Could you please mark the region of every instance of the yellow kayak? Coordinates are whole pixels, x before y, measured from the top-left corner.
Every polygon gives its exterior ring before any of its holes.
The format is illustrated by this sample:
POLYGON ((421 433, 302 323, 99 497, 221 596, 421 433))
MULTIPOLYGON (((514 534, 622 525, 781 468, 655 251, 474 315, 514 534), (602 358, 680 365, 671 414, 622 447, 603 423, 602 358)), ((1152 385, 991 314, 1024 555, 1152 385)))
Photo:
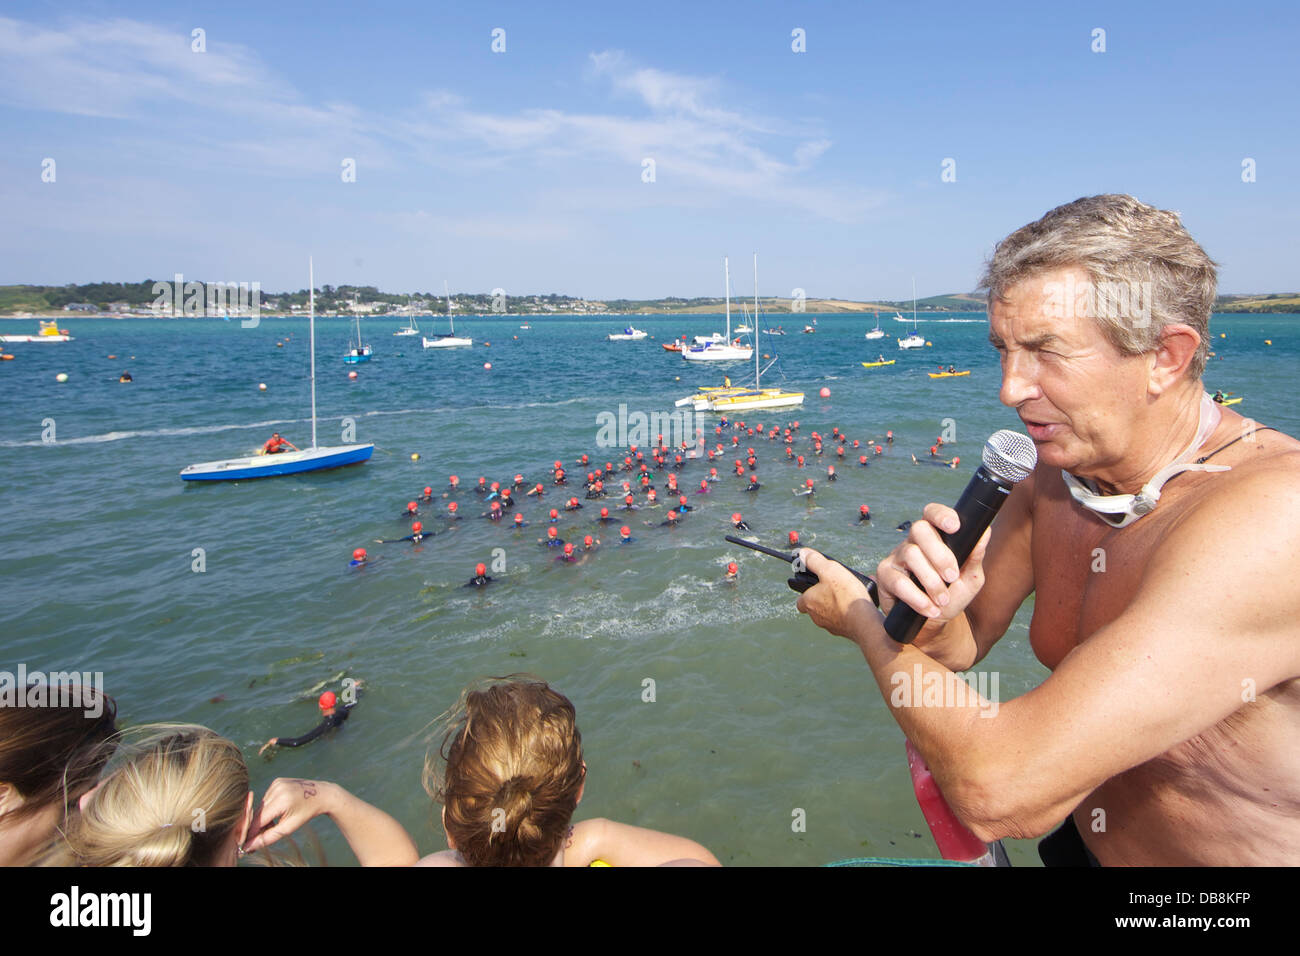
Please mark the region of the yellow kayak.
POLYGON ((862 366, 866 368, 870 368, 893 365, 896 360, 886 360, 888 361, 872 362, 861 362, 862 366))
POLYGON ((1229 406, 1237 404, 1243 401, 1243 398, 1237 397, 1239 398, 1233 398, 1227 399, 1220 403, 1221 405, 1229 406))
POLYGON ((951 377, 958 377, 967 376, 970 374, 970 370, 963 370, 965 371, 953 372, 929 373, 927 374, 933 379, 951 377))

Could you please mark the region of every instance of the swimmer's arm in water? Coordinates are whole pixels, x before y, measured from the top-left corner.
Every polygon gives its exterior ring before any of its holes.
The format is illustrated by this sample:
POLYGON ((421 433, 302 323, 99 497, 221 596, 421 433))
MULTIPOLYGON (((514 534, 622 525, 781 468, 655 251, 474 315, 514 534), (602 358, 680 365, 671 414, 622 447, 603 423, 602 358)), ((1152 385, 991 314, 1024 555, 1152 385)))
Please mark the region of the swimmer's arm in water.
POLYGON ((565 846, 565 867, 588 866, 597 858, 615 867, 699 866, 721 866, 719 862, 707 848, 690 839, 644 828, 619 823, 603 818, 581 821, 574 825, 570 846, 565 846))
POLYGON ((284 778, 278 778, 272 782, 254 816, 244 848, 250 852, 270 845, 295 831, 316 816, 327 815, 334 821, 362 866, 410 866, 418 860, 419 855, 414 843, 401 825, 387 813, 359 799, 340 786, 331 782, 284 778))

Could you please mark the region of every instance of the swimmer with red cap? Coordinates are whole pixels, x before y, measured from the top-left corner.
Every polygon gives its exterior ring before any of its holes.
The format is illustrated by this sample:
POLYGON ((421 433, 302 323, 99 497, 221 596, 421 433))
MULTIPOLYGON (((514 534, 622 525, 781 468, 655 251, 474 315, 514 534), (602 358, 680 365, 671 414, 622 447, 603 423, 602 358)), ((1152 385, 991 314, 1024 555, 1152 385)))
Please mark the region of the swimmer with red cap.
POLYGON ((449 476, 449 488, 451 491, 455 491, 459 490, 459 480, 458 476, 453 474, 449 476))
POLYGON ((591 535, 588 534, 583 537, 583 550, 587 552, 593 551, 600 546, 600 542, 591 535))
POLYGON ((602 523, 605 523, 614 520, 610 515, 608 507, 602 507, 599 515, 596 520, 602 523))
POLYGON ((476 565, 474 576, 463 586, 480 588, 485 586, 490 583, 493 579, 486 574, 487 569, 485 564, 480 562, 476 565))
POLYGON ((514 527, 517 529, 525 527, 527 523, 524 519, 522 514, 516 513, 514 517, 514 527))
POLYGON ((539 481, 536 485, 525 494, 528 496, 543 496, 545 493, 544 485, 539 481))
MULTIPOLYGON (((659 523, 659 526, 677 527, 678 513, 676 509, 670 509, 667 514, 667 517, 665 521, 659 523)), ((652 526, 655 523, 648 521, 644 523, 648 526, 652 526)))
MULTIPOLYGON (((277 746, 288 747, 299 747, 311 742, 319 737, 327 731, 340 725, 347 719, 355 703, 338 706, 336 696, 332 691, 324 691, 317 702, 322 716, 322 722, 300 737, 274 737, 267 741, 259 750, 259 756, 263 755, 269 748, 277 746)), ((361 681, 351 681, 350 688, 360 688, 361 681)))
POLYGON ((795 496, 813 496, 815 493, 815 484, 813 479, 810 478, 806 480, 804 489, 794 489, 793 492, 795 496))
POLYGON ((400 515, 398 520, 407 520, 417 515, 418 513, 418 507, 416 501, 410 501, 407 505, 405 511, 400 515))
POLYGON ((749 478, 749 482, 747 486, 744 490, 748 492, 757 491, 761 486, 756 475, 757 474, 751 474, 749 478))
POLYGON ((684 513, 693 510, 691 506, 687 503, 687 499, 684 495, 678 496, 678 511, 684 513))
POLYGON ((738 564, 733 561, 727 564, 724 577, 724 581, 729 582, 736 582, 738 578, 739 568, 738 564))
POLYGON ((577 559, 575 552, 574 545, 570 542, 563 545, 562 553, 557 556, 557 560, 566 563, 575 563, 577 559))
POLYGON ((359 547, 354 550, 349 565, 353 567, 363 566, 371 561, 367 554, 366 549, 359 547))
POLYGON ((751 530, 747 523, 743 519, 741 512, 736 512, 731 515, 731 520, 733 527, 738 530, 747 531, 751 530))
POLYGON ((871 519, 869 508, 865 503, 859 507, 859 523, 870 523, 871 519))
POLYGON ((832 466, 828 466, 827 481, 836 481, 838 477, 835 470, 835 468, 832 464, 832 466))
POLYGON ((447 520, 459 520, 458 507, 458 503, 454 501, 448 503, 447 512, 444 516, 447 520))
POLYGON ((634 498, 631 494, 625 495, 624 504, 617 510, 639 510, 639 506, 635 504, 634 498))
POLYGON ((431 486, 426 486, 417 500, 427 502, 433 500, 433 494, 431 486))
POLYGON ((424 531, 422 522, 416 521, 411 524, 411 534, 397 539, 375 539, 375 543, 394 543, 404 541, 410 541, 414 543, 418 543, 422 541, 424 537, 432 537, 433 533, 424 531))
POLYGON ((558 537, 558 529, 554 526, 547 527, 547 537, 538 541, 539 544, 548 547, 563 547, 565 542, 558 537))
POLYGON ((625 525, 619 528, 621 543, 630 543, 634 541, 629 527, 625 525))
POLYGON ((499 500, 491 502, 489 511, 481 514, 480 517, 493 521, 498 521, 502 518, 504 513, 499 500))

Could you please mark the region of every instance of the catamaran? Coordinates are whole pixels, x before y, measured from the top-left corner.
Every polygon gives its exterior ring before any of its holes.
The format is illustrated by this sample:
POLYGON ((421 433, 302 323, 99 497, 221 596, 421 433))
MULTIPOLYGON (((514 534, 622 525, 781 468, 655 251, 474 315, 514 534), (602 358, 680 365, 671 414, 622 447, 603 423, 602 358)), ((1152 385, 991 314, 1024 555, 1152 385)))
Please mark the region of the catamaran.
POLYGON ((182 479, 192 481, 216 481, 272 477, 334 468, 364 462, 371 458, 375 446, 371 444, 332 446, 318 446, 315 379, 314 296, 314 271, 309 258, 309 314, 311 349, 310 379, 311 383, 312 439, 310 448, 298 451, 269 454, 189 465, 179 473, 182 479))
POLYGON ((473 342, 472 338, 456 337, 454 330, 453 306, 446 281, 444 281, 444 289, 447 302, 447 309, 450 326, 450 334, 444 335, 435 334, 432 338, 427 336, 422 337, 424 349, 435 348, 445 348, 468 347, 472 346, 473 342))
POLYGON ((701 342, 701 337, 696 337, 697 344, 681 351, 682 359, 689 361, 735 361, 748 360, 755 350, 750 347, 731 342, 730 309, 729 258, 724 257, 724 268, 726 304, 726 333, 719 342, 716 338, 717 333, 701 342))
MULTIPOLYGON (((898 339, 898 345, 900 349, 905 349, 920 348, 925 346, 926 342, 925 338, 919 335, 916 328, 916 299, 915 280, 913 279, 914 302, 912 322, 913 326, 912 332, 906 337, 898 339)), ((896 314, 896 319, 902 318, 896 314)))
MULTIPOLYGON (((755 366, 755 384, 751 387, 743 386, 703 387, 696 394, 677 401, 676 406, 691 404, 695 411, 709 411, 727 413, 756 409, 786 407, 802 405, 805 397, 803 393, 787 392, 779 388, 762 388, 758 352, 754 348, 755 366)), ((759 326, 759 315, 757 281, 757 258, 755 253, 754 259, 755 281, 755 327, 759 326)), ((768 366, 769 370, 776 360, 775 355, 768 366)))

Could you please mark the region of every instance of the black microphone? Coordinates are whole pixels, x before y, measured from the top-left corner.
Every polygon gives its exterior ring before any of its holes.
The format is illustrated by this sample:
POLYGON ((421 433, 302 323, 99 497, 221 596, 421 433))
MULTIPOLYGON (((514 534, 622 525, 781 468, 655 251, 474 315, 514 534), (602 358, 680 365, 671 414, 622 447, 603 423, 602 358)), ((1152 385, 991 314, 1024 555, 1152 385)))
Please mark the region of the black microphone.
MULTIPOLYGON (((959 569, 965 562, 1009 495, 1012 486, 1030 475, 1037 462, 1036 448, 1028 436, 1009 430, 1001 430, 990 436, 983 449, 983 464, 978 468, 955 505, 960 524, 957 532, 949 534, 940 530, 939 535, 953 553, 959 569)), ((899 599, 887 616, 884 625, 888 634, 899 643, 910 643, 929 619, 899 599)), ((914 574, 909 575, 916 584, 921 587, 914 574)))

